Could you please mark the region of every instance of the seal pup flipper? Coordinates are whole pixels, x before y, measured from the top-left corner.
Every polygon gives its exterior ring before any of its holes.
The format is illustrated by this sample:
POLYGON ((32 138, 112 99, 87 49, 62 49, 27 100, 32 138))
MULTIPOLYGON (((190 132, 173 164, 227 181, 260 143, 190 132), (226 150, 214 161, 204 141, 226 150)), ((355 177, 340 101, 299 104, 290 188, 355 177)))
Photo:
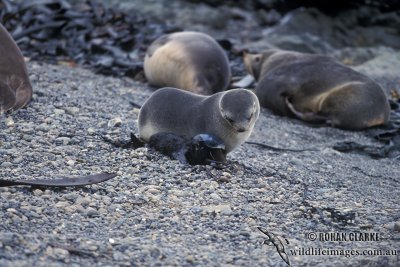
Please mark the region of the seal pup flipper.
POLYGON ((8 78, 8 85, 11 91, 13 91, 15 95, 15 102, 13 107, 12 108, 14 111, 24 107, 31 99, 32 97, 32 88, 29 82, 29 80, 23 78, 23 77, 12 74, 8 78))
POLYGON ((39 186, 54 187, 62 187, 81 186, 95 184, 103 182, 113 178, 117 176, 117 174, 111 173, 102 173, 98 174, 85 176, 80 176, 75 178, 67 177, 62 177, 59 179, 49 179, 27 180, 8 180, 0 179, 0 187, 16 186, 23 185, 39 186))
POLYGON ((13 106, 9 107, 13 101, 12 97, 10 97, 10 93, 6 91, 6 87, 4 85, 0 86, 0 90, 9 96, 3 100, 0 100, 1 108, 3 112, 10 110, 17 110, 25 106, 32 98, 32 88, 23 56, 20 50, 14 40, 1 23, 0 24, 0 82, 7 85, 9 90, 13 91, 15 99, 13 106), (6 105, 8 109, 5 109, 6 105))
POLYGON ((319 115, 313 112, 301 112, 295 109, 295 108, 292 103, 291 103, 287 97, 285 97, 285 101, 286 105, 291 112, 298 118, 305 121, 315 123, 323 123, 330 124, 330 122, 329 118, 325 116, 319 115))
POLYGON ((15 106, 16 100, 15 92, 6 84, 1 81, 0 82, 0 114, 4 113, 9 110, 13 108, 15 106))
POLYGON ((157 133, 151 136, 148 143, 150 147, 156 150, 165 155, 177 160, 183 164, 189 163, 188 162, 185 156, 186 146, 187 140, 182 136, 167 132, 160 132, 162 133, 157 133))
POLYGON ((13 108, 13 110, 17 110, 21 108, 22 108, 28 104, 32 97, 32 89, 31 85, 21 78, 16 76, 12 76, 11 79, 12 81, 15 80, 13 83, 19 84, 18 85, 18 87, 15 87, 16 95, 16 102, 13 108))
POLYGON ((231 84, 231 87, 234 88, 247 88, 251 86, 255 81, 255 77, 249 74, 247 75, 238 81, 235 82, 231 84))

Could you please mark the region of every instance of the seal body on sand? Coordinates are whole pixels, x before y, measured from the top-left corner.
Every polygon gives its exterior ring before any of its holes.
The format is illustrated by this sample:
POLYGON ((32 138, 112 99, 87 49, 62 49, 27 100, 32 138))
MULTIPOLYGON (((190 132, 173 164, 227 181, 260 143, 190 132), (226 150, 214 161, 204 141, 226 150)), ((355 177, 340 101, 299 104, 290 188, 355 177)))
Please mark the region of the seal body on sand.
POLYGON ((144 69, 146 77, 150 84, 159 87, 174 87, 205 95, 209 95, 224 90, 228 87, 231 77, 229 62, 227 56, 219 44, 212 38, 205 34, 197 32, 179 32, 162 36, 151 44, 146 53, 144 64, 144 69))
POLYGON ((7 30, 0 23, 0 114, 9 110, 16 110, 25 106, 30 100, 32 96, 32 87, 30 83, 23 55, 7 30))
POLYGON ((368 77, 341 64, 326 56, 276 50, 268 50, 260 54, 244 54, 245 66, 249 73, 253 75, 258 82, 256 90, 261 106, 268 108, 280 115, 293 116, 309 122, 321 122, 344 129, 358 130, 386 123, 389 117, 390 107, 386 96, 382 88, 368 77))
POLYGON ((173 133, 189 139, 199 134, 211 134, 224 141, 226 153, 228 153, 244 142, 251 134, 254 124, 258 117, 260 108, 258 100, 255 94, 248 90, 242 89, 235 89, 223 92, 220 92, 210 96, 202 96, 175 88, 162 88, 153 93, 141 108, 138 119, 139 132, 139 136, 144 142, 148 142, 152 136, 158 133, 173 133))

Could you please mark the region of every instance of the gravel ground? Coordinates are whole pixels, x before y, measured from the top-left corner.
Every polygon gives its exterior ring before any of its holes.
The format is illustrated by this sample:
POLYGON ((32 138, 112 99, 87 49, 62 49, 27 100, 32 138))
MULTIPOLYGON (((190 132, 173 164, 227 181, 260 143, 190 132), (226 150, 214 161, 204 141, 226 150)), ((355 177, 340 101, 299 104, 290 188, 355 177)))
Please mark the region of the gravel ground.
MULTIPOLYGON (((116 148, 103 140, 104 135, 115 140, 128 140, 130 131, 136 132, 138 111, 130 102, 141 104, 152 92, 151 88, 127 79, 118 79, 96 75, 84 69, 30 62, 28 65, 35 91, 33 100, 28 107, 10 116, 1 118, 0 149, 0 177, 7 179, 26 179, 95 173, 104 171, 117 172, 119 176, 105 183, 81 188, 51 189, 23 187, 1 188, 0 266, 115 266, 136 265, 231 266, 286 266, 275 248, 261 244, 266 237, 255 227, 260 226, 290 241, 285 250, 312 247, 339 249, 399 249, 400 207, 399 202, 400 170, 395 159, 374 160, 362 155, 339 153, 331 148, 335 142, 347 140, 367 144, 376 144, 362 132, 353 132, 325 127, 311 127, 296 120, 274 116, 268 110, 263 110, 250 140, 280 147, 318 150, 298 152, 274 151, 247 144, 230 154, 228 167, 222 171, 206 166, 186 166, 146 148, 134 150, 116 148), (327 242, 306 240, 309 232, 379 232, 380 242, 327 242)), ((400 256, 289 256, 293 266, 315 265, 336 266, 395 266, 400 256)))
MULTIPOLYGON (((394 159, 375 160, 363 155, 341 153, 331 149, 336 142, 353 141, 361 144, 381 146, 364 132, 354 132, 326 127, 313 127, 294 119, 278 117, 263 109, 250 140, 282 148, 305 150, 300 152, 270 150, 255 145, 245 144, 227 156, 230 164, 222 171, 208 166, 187 166, 144 147, 136 150, 117 148, 104 141, 104 136, 113 140, 129 140, 130 132, 137 132, 138 109, 130 103, 142 104, 155 89, 131 80, 112 78, 94 74, 86 69, 50 65, 39 62, 29 62, 28 66, 34 90, 33 100, 27 107, 11 115, 0 117, 0 179, 50 178, 108 172, 118 173, 117 177, 104 183, 80 188, 52 189, 24 187, 0 188, 0 266, 287 266, 274 247, 262 243, 268 238, 256 228, 261 226, 280 238, 293 266, 400 266, 400 174, 399 161, 394 159), (356 233, 378 233, 380 241, 322 241, 318 233, 356 233), (351 250, 362 252, 366 250, 397 250, 397 256, 344 256, 351 250), (292 255, 300 249, 338 249, 339 256, 292 255), (312 241, 313 233, 317 233, 317 240, 312 241)), ((388 93, 392 89, 400 90, 400 51, 387 47, 335 49, 331 54, 380 82, 388 93)), ((253 28, 252 19, 248 12, 235 9, 209 13, 210 7, 199 5, 198 16, 177 17, 188 23, 186 28, 206 31, 213 35, 228 32, 226 38, 235 37, 231 33, 240 30, 239 22, 253 28), (235 24, 231 21, 218 30, 219 14, 245 18, 235 24)), ((265 40, 257 41, 258 31, 243 31, 239 37, 252 48, 269 47, 265 40)), ((174 13, 178 8, 165 9, 156 1, 149 1, 148 12, 162 12, 173 19, 186 11, 174 13)))

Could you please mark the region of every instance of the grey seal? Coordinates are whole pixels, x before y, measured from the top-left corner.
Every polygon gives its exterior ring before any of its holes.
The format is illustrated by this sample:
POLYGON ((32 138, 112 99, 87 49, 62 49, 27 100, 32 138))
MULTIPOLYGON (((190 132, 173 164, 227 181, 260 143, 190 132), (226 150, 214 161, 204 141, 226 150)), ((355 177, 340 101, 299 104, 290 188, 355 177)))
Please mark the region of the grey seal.
POLYGON ((196 32, 179 32, 162 36, 151 44, 147 50, 144 62, 144 71, 149 84, 159 87, 173 87, 205 95, 209 95, 226 89, 230 83, 231 77, 231 73, 228 59, 226 54, 219 44, 212 38, 204 33, 196 32))
POLYGON ((247 71, 254 76, 257 81, 256 94, 259 99, 261 106, 268 108, 280 115, 297 117, 305 121, 325 123, 335 127, 352 130, 359 130, 378 125, 385 124, 389 118, 390 107, 386 96, 382 88, 368 77, 352 69, 337 62, 331 58, 326 56, 271 49, 259 54, 244 53, 244 60, 247 71))
POLYGON ((160 133, 171 133, 179 135, 189 139, 199 134, 210 134, 215 136, 222 140, 225 145, 226 154, 230 152, 245 141, 250 135, 253 129, 255 122, 258 118, 260 110, 259 102, 255 94, 249 90, 241 89, 234 89, 209 96, 204 96, 185 91, 175 88, 163 88, 154 92, 144 104, 140 110, 138 120, 139 138, 147 143, 153 135, 160 133))
POLYGON ((23 56, 20 50, 11 36, 4 27, 0 24, 0 100, 0 114, 10 110, 17 110, 25 106, 32 98, 32 88, 23 56))

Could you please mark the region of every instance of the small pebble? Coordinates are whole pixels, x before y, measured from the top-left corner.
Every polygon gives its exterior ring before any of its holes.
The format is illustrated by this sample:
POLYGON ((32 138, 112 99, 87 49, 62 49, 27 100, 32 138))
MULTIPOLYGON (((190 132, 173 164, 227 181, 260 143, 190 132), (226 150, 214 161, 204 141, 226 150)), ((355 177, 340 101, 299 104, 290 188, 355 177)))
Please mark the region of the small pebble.
POLYGON ((8 117, 5 119, 5 123, 7 127, 12 127, 16 124, 15 123, 12 117, 8 117))
POLYGON ((88 217, 92 217, 99 216, 99 212, 95 209, 91 207, 90 207, 86 209, 86 214, 88 217))
POLYGON ((119 117, 115 117, 117 118, 114 118, 110 120, 109 119, 108 126, 109 127, 118 127, 122 125, 122 119, 119 117))
POLYGON ((10 162, 3 162, 0 166, 1 167, 8 168, 13 166, 14 165, 10 162))
POLYGON ((65 112, 70 115, 75 115, 79 112, 79 108, 75 107, 68 107, 64 108, 65 112))
POLYGON ((54 109, 53 111, 55 115, 60 115, 65 114, 65 111, 62 109, 54 109))
POLYGON ((400 222, 395 222, 393 228, 394 231, 400 232, 400 222))

